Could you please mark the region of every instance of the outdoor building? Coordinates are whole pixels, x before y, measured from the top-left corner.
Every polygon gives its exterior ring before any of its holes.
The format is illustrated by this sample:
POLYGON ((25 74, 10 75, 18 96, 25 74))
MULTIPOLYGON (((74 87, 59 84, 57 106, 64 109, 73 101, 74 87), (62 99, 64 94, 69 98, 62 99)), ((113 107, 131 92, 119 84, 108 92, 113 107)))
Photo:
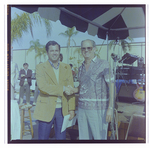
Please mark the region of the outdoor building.
MULTIPOLYGON (((27 54, 28 49, 16 49, 18 50, 13 49, 13 62, 17 63, 19 68, 20 69, 24 67, 22 67, 23 63, 28 62, 29 64, 30 69, 34 72, 35 72, 36 63, 37 64, 40 62, 44 62, 47 61, 47 55, 44 59, 44 56, 41 56, 41 61, 39 57, 35 58, 36 54, 35 51, 32 51, 27 54)), ((83 57, 80 55, 82 54, 77 52, 81 50, 79 46, 76 47, 71 47, 70 50, 69 55, 69 59, 70 59, 68 64, 72 63, 74 67, 78 68, 81 64, 83 61, 83 57)), ((132 43, 131 46, 131 50, 127 49, 127 53, 129 53, 136 56, 141 57, 143 57, 145 61, 145 55, 146 51, 145 47, 145 43, 132 43)), ((97 49, 96 54, 98 54, 101 59, 103 59, 107 60, 107 46, 106 44, 104 45, 97 45, 97 49)), ((112 46, 112 48, 108 50, 108 58, 111 59, 111 62, 109 63, 113 64, 112 61, 111 57, 111 53, 115 53, 115 54, 119 55, 120 58, 125 54, 121 48, 117 44, 114 50, 112 46)), ((61 52, 63 55, 63 61, 61 62, 67 63, 67 47, 61 47, 61 52)), ((133 66, 137 66, 137 62, 135 62, 134 61, 133 66)))

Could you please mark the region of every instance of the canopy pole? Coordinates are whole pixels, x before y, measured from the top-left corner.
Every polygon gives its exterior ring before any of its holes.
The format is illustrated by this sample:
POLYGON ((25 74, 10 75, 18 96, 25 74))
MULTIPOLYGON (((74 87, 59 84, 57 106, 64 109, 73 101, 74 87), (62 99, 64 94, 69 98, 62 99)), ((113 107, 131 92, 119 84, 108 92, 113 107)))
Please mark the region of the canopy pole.
POLYGON ((106 36, 107 46, 107 62, 108 60, 109 51, 108 40, 108 32, 106 32, 106 36))

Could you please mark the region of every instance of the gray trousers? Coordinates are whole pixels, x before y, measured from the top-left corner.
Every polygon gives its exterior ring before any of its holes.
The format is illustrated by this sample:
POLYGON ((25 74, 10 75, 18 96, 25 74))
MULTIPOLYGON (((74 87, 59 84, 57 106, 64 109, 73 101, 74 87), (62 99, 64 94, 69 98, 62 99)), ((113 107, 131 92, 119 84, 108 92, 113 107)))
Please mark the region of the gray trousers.
POLYGON ((20 99, 23 99, 24 94, 26 91, 26 103, 30 103, 30 87, 28 83, 26 82, 25 81, 23 86, 20 86, 19 100, 20 103, 20 99))
POLYGON ((78 108, 78 119, 79 135, 79 140, 107 140, 107 136, 108 124, 106 121, 106 110, 89 110, 78 108))
POLYGON ((37 102, 37 98, 39 94, 38 91, 38 89, 39 91, 38 86, 35 87, 34 96, 34 102, 36 103, 37 102))

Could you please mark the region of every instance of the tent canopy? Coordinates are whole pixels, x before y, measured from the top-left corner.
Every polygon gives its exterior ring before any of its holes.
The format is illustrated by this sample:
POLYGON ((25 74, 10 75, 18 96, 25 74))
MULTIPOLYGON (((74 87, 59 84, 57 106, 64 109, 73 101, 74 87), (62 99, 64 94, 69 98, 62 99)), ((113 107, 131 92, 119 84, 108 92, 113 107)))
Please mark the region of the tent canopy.
POLYGON ((128 37, 128 36, 132 38, 145 37, 145 5, 91 5, 93 6, 87 5, 64 5, 66 6, 59 5, 61 6, 55 5, 57 6, 49 5, 16 5, 15 7, 20 9, 29 13, 32 13, 37 11, 41 17, 54 21, 60 20, 61 24, 66 26, 72 28, 74 25, 78 31, 85 32, 87 31, 89 35, 97 36, 102 39, 106 39, 106 34, 108 34, 108 40, 124 39, 128 37))

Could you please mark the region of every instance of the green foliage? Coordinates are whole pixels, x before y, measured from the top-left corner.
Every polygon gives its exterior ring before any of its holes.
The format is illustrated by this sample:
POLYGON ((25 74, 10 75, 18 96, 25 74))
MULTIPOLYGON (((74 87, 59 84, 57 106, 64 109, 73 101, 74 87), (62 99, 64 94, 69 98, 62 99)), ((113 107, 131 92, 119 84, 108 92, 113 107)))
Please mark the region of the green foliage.
POLYGON ((40 58, 40 62, 41 62, 41 58, 43 55, 45 60, 46 59, 46 55, 47 55, 45 47, 43 46, 42 48, 38 49, 37 53, 35 57, 35 58, 39 57, 40 58))
POLYGON ((69 56, 70 44, 72 40, 76 46, 76 43, 75 42, 72 38, 73 36, 78 34, 78 31, 75 31, 75 27, 71 27, 73 28, 67 28, 67 30, 63 33, 58 34, 61 35, 67 38, 68 38, 67 43, 67 48, 68 46, 67 51, 68 49, 67 54, 67 62, 69 65, 69 56))
POLYGON ((70 57, 69 60, 71 60, 75 59, 75 57, 70 57))
POLYGON ((46 58, 46 53, 45 46, 40 44, 39 39, 35 40, 37 41, 30 41, 30 47, 27 52, 27 56, 28 54, 28 53, 34 50, 35 50, 36 53, 35 58, 35 60, 38 56, 40 58, 40 62, 41 62, 41 58, 43 54, 44 58, 46 58))
POLYGON ((22 38, 23 34, 24 33, 28 33, 30 32, 33 38, 33 26, 36 24, 40 24, 41 26, 43 22, 46 28, 47 36, 47 37, 51 35, 51 24, 49 20, 39 17, 41 16, 37 13, 39 12, 35 12, 31 14, 25 12, 21 14, 20 15, 16 14, 15 18, 11 20, 11 43, 15 42, 13 41, 17 41, 17 42, 22 38))
POLYGON ((39 42, 39 39, 35 40, 37 41, 32 41, 34 40, 30 41, 30 47, 27 52, 27 54, 32 51, 35 50, 37 53, 42 46, 39 42))
MULTIPOLYGON (((61 35, 69 39, 67 41, 67 46, 71 47, 70 46, 71 38, 75 35, 79 34, 78 33, 78 31, 75 31, 75 27, 71 27, 73 28, 67 28, 67 30, 63 33, 58 34, 61 35)), ((72 39, 72 40, 76 46, 76 44, 75 41, 72 39)))

